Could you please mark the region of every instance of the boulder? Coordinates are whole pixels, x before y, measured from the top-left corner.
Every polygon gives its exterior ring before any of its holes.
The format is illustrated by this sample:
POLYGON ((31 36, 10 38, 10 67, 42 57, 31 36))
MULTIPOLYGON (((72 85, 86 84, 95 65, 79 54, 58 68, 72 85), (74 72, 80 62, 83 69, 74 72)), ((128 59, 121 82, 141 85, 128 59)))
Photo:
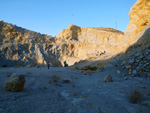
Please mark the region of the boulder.
POLYGON ((112 81, 112 76, 110 75, 106 75, 104 79, 104 82, 112 82, 113 80, 112 81))
POLYGON ((22 75, 18 75, 16 74, 11 76, 6 80, 5 84, 5 88, 7 91, 11 91, 15 92, 22 91, 25 83, 25 77, 22 75))

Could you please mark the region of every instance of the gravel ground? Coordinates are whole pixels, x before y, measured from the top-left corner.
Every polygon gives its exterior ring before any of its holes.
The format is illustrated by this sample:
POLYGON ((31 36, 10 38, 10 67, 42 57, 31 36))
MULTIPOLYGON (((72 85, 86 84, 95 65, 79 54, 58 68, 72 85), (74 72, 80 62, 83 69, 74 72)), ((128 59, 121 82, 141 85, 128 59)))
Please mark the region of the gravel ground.
POLYGON ((73 67, 52 67, 48 70, 46 67, 34 68, 0 68, 0 113, 59 113, 150 113, 150 79, 141 77, 131 77, 121 70, 117 70, 120 69, 110 65, 101 70, 97 71, 94 73, 90 73, 85 75, 79 71, 74 69, 73 67), (24 75, 26 79, 26 84, 25 82, 24 90, 20 92, 10 92, 5 90, 4 86, 5 82, 10 74, 15 73, 22 75, 24 75), (135 90, 139 91, 143 96, 141 100, 136 103, 131 103, 128 96, 135 90), (114 82, 104 82, 104 77, 108 74, 112 76, 114 82), (126 75, 127 80, 123 79, 126 75))

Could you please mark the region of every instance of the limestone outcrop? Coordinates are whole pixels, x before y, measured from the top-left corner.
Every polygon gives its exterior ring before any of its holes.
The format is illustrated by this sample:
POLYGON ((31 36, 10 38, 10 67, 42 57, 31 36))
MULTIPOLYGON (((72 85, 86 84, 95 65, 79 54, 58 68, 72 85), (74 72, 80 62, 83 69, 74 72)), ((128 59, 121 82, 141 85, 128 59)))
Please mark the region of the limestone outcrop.
POLYGON ((5 65, 10 66, 31 66, 44 65, 48 62, 53 66, 64 66, 64 62, 69 66, 81 61, 82 60, 87 60, 93 57, 98 57, 103 54, 105 53, 109 54, 109 57, 111 57, 118 52, 120 44, 124 35, 125 34, 121 32, 114 29, 108 28, 87 28, 79 27, 74 25, 70 25, 67 29, 61 31, 57 37, 48 36, 43 34, 38 33, 21 28, 11 24, 6 23, 2 21, 0 23, 0 44, 1 42, 0 51, 0 64, 1 66, 5 65))
POLYGON ((62 30, 57 37, 60 40, 62 40, 59 45, 63 46, 61 47, 60 48, 60 59, 67 62, 67 64, 71 65, 82 60, 87 60, 94 57, 99 57, 103 54, 107 54, 109 57, 110 58, 114 55, 118 53, 120 50, 120 44, 123 39, 124 33, 110 28, 89 28, 79 27, 75 25, 71 25, 66 29, 62 30), (62 44, 63 40, 65 43, 62 44), (62 49, 63 47, 64 49, 62 49), (65 51, 63 50, 65 49, 65 51))
POLYGON ((125 39, 124 43, 125 45, 123 47, 125 51, 125 54, 123 54, 123 57, 120 57, 121 63, 121 67, 127 71, 129 75, 134 76, 143 76, 148 77, 150 76, 149 72, 150 72, 150 51, 150 1, 148 0, 138 0, 135 4, 131 9, 129 13, 130 21, 127 30, 125 34, 125 39))
POLYGON ((61 64, 58 59, 56 55, 52 49, 54 41, 55 41, 54 37, 45 35, 46 34, 41 34, 36 32, 24 29, 25 28, 18 27, 15 25, 9 24, 5 22, 1 21, 0 22, 0 66, 31 66, 46 65, 46 61, 47 63, 49 61, 52 66, 61 66, 61 64))
POLYGON ((126 30, 125 37, 123 43, 124 43, 123 45, 125 51, 126 49, 126 48, 137 42, 139 39, 140 38, 141 38, 144 31, 145 31, 144 29, 150 22, 150 1, 148 0, 137 0, 137 1, 130 10, 129 14, 130 22, 128 25, 127 29, 126 30))
POLYGON ((25 81, 25 77, 23 75, 19 75, 16 74, 12 75, 6 80, 5 84, 5 88, 7 91, 11 91, 15 92, 22 91, 24 87, 25 81))

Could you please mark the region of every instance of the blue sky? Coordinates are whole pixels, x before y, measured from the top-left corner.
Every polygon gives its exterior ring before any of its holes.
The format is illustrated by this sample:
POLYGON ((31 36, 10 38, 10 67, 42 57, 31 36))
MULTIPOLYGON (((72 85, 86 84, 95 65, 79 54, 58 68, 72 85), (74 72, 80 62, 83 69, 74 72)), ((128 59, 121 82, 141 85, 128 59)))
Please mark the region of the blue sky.
POLYGON ((117 29, 123 31, 124 33, 126 29, 129 22, 129 18, 128 14, 130 9, 136 1, 137 0, 0 0, 0 20, 2 20, 5 22, 11 23, 24 28, 44 34, 52 35, 53 36, 57 36, 59 32, 63 29, 66 29, 70 24, 74 24, 83 27, 105 27, 116 28, 116 21, 117 23, 117 29))

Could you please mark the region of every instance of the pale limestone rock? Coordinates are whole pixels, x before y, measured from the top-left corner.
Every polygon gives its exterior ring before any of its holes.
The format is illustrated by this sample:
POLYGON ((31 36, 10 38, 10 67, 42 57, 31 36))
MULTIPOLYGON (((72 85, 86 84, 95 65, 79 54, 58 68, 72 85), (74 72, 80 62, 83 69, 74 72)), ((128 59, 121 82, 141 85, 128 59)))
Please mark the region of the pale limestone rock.
POLYGON ((59 42, 58 40, 57 43, 61 46, 62 46, 60 50, 59 48, 60 61, 62 62, 66 61, 69 66, 75 64, 73 63, 78 62, 82 60, 87 60, 91 58, 92 57, 98 57, 105 53, 109 54, 109 58, 110 58, 114 55, 120 51, 120 49, 119 45, 124 35, 123 33, 113 29, 107 28, 89 28, 79 27, 74 25, 70 25, 67 29, 62 30, 57 37, 58 37, 59 40, 65 40, 65 43, 61 43, 64 41, 59 42))
POLYGON ((25 77, 21 75, 14 74, 12 75, 6 80, 5 85, 5 89, 8 91, 14 91, 15 92, 22 91, 25 83, 25 77))
POLYGON ((112 76, 110 75, 106 75, 104 78, 104 82, 112 82, 113 80, 112 81, 112 76))
POLYGON ((129 14, 130 22, 128 25, 127 29, 126 30, 125 36, 122 46, 123 44, 122 48, 123 46, 123 51, 124 51, 131 45, 137 42, 142 36, 146 29, 146 26, 149 26, 150 20, 150 1, 148 0, 137 0, 137 1, 130 10, 129 14))

